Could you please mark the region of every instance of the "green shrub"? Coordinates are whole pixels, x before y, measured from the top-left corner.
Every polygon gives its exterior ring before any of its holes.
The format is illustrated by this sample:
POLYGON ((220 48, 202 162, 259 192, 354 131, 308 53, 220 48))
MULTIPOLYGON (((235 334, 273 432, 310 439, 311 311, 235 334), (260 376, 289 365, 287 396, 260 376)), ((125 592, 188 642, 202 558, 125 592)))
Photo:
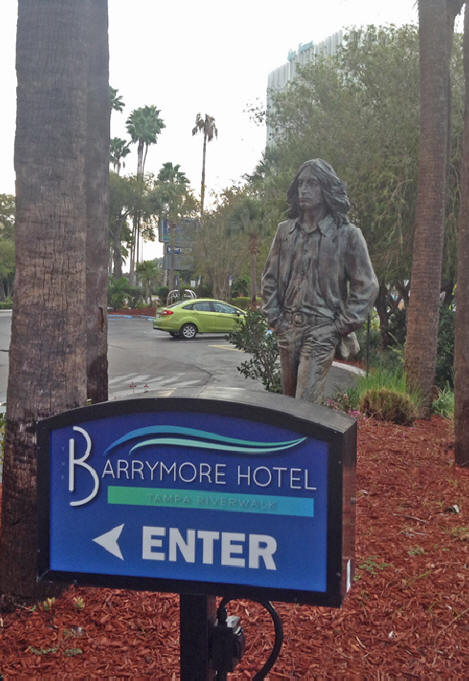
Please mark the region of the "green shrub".
POLYGON ((432 406, 432 412, 441 416, 445 418, 452 419, 454 418, 454 393, 448 384, 446 387, 438 391, 438 395, 437 399, 433 401, 432 406))
POLYGON ((454 371, 453 367, 454 359, 454 340, 455 318, 455 310, 451 307, 440 307, 438 339, 435 378, 435 384, 441 389, 448 385, 452 389, 454 386, 454 371))
POLYGON ((138 303, 144 299, 144 294, 143 290, 137 287, 132 287, 126 277, 119 278, 109 278, 108 297, 108 303, 112 309, 118 310, 127 306, 133 309, 137 306, 138 303))
POLYGON ((213 297, 213 292, 212 285, 207 283, 203 283, 196 289, 197 295, 198 297, 202 298, 213 297))
POLYGON ((12 309, 13 305, 13 301, 11 298, 7 297, 4 300, 0 301, 0 310, 7 310, 12 309))
POLYGON ((400 404, 403 412, 408 413, 409 417, 401 417, 405 420, 415 420, 420 403, 419 395, 408 391, 404 371, 400 368, 379 368, 371 370, 367 376, 360 377, 355 385, 343 393, 336 395, 333 400, 329 401, 329 405, 347 412, 360 411, 374 416, 381 419, 399 422, 398 405, 400 404), (386 410, 382 409, 381 403, 393 403, 398 406, 386 410), (373 399, 373 404, 369 406, 370 395, 373 399))
MULTIPOLYGON (((250 297, 246 296, 240 296, 238 297, 232 298, 231 302, 234 305, 241 308, 242 309, 246 310, 250 309, 251 301, 250 297)), ((260 307, 261 303, 261 299, 257 296, 256 301, 257 305, 260 307)))
POLYGON ((276 335, 269 330, 265 317, 260 311, 250 309, 247 313, 244 324, 242 324, 228 335, 228 339, 236 348, 251 354, 253 356, 236 368, 247 378, 260 379, 267 391, 274 392, 281 392, 277 342, 276 335))
POLYGON ((157 294, 162 304, 166 304, 166 300, 169 292, 169 287, 167 286, 160 286, 157 290, 157 294))
POLYGON ((392 389, 382 387, 370 389, 362 395, 360 402, 360 411, 365 414, 380 420, 389 421, 401 425, 412 425, 417 415, 416 407, 409 395, 392 389))
POLYGON ((249 293, 250 285, 250 277, 247 275, 243 275, 233 280, 232 291, 232 297, 248 297, 249 293))

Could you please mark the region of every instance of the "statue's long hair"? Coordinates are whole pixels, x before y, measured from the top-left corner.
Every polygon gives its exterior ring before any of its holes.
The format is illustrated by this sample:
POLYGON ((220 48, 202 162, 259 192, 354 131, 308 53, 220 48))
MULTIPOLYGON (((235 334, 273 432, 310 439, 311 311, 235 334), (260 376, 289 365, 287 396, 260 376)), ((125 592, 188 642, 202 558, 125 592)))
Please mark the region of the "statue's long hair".
POLYGON ((298 179, 301 173, 304 169, 309 167, 312 169, 313 175, 320 183, 323 197, 329 212, 334 218, 338 227, 347 222, 347 213, 350 208, 350 202, 347 195, 345 183, 339 179, 331 165, 320 158, 307 161, 301 165, 287 192, 287 197, 288 205, 287 216, 294 219, 301 216, 301 210, 299 206, 298 195, 298 179))

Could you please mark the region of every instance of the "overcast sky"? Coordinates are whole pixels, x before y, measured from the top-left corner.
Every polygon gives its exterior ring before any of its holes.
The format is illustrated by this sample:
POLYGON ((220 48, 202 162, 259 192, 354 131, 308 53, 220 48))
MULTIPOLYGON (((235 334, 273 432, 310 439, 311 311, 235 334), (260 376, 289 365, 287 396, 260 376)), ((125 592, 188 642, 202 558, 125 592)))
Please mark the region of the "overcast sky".
MULTIPOLYGON (((148 153, 146 171, 157 172, 165 161, 180 163, 198 194, 200 187, 202 136, 192 137, 191 130, 198 112, 215 116, 219 134, 218 139, 209 144, 207 155, 207 191, 219 190, 253 169, 263 150, 266 131, 252 122, 247 110, 251 105, 264 104, 268 73, 286 62, 289 49, 297 50, 299 43, 319 42, 345 26, 351 25, 417 22, 416 0, 395 0, 388 2, 373 0, 284 0, 238 0, 234 3, 223 0, 160 2, 156 0, 109 0, 110 84, 119 90, 126 105, 123 113, 113 112, 111 135, 126 137, 125 121, 133 108, 153 104, 157 106, 166 125, 157 143, 148 153)), ((14 67, 17 0, 2 0, 0 12, 0 61, 2 72, 1 134, 3 138, 0 159, 0 193, 14 193, 13 148, 15 125, 15 97, 16 77, 14 67)), ((136 172, 136 156, 134 152, 127 160, 125 172, 136 172)))
MULTIPOLYGON (((252 170, 261 157, 265 140, 265 129, 253 122, 247 110, 254 105, 264 105, 268 73, 287 61, 288 51, 297 49, 300 43, 319 42, 341 29, 355 25, 417 22, 416 0, 394 0, 390 2, 375 0, 286 0, 238 0, 234 3, 223 0, 160 2, 156 0, 109 0, 110 83, 124 99, 124 113, 113 112, 111 136, 126 137, 125 122, 132 109, 151 104, 156 105, 166 125, 156 144, 149 151, 145 171, 157 173, 164 162, 178 163, 189 178, 197 196, 200 190, 202 139, 200 135, 192 137, 191 130, 198 112, 215 116, 219 137, 208 145, 206 182, 208 197, 212 191, 219 191, 252 170)), ((0 157, 0 193, 14 193, 13 147, 15 128, 15 41, 17 0, 2 0, 0 11, 0 61, 2 72, 2 100, 0 112, 0 131, 3 139, 0 157)), ((124 173, 136 173, 136 152, 126 158, 124 173)))

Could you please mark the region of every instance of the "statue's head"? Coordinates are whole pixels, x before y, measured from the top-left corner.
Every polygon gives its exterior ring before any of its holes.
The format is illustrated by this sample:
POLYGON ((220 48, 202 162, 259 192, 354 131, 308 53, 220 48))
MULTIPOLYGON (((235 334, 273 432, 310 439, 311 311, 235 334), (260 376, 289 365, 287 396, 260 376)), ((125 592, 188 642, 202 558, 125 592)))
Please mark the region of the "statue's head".
POLYGON ((323 198, 328 211, 334 218, 338 226, 347 221, 346 215, 350 207, 350 203, 346 191, 346 186, 344 182, 339 179, 331 165, 321 159, 312 159, 302 164, 297 173, 288 190, 287 195, 288 207, 287 214, 289 218, 296 218, 301 216, 301 211, 298 199, 298 178, 307 167, 320 184, 323 198))

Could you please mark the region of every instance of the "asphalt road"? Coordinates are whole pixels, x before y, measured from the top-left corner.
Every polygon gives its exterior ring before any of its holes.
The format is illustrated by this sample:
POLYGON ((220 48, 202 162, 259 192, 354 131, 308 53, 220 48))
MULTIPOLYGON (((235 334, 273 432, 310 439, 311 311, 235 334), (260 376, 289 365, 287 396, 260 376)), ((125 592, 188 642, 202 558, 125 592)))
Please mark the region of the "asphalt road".
MULTIPOLYGON (((149 392, 208 385, 237 387, 263 390, 263 385, 256 381, 246 380, 235 368, 245 359, 245 355, 231 346, 221 334, 201 335, 190 341, 175 339, 164 332, 154 330, 150 319, 142 317, 130 317, 109 315, 108 351, 109 369, 109 399, 119 399, 149 392)), ((11 313, 4 312, 0 314, 0 403, 4 403, 6 399, 8 371, 8 352, 10 341, 11 313)))
MULTIPOLYGON (((164 332, 154 330, 150 319, 142 317, 109 316, 108 350, 109 370, 109 400, 146 396, 147 392, 154 396, 155 390, 160 397, 177 389, 204 387, 217 388, 244 389, 264 391, 262 382, 244 378, 236 367, 248 357, 245 353, 237 350, 225 340, 223 334, 200 335, 189 341, 173 338, 164 332)), ((11 312, 0 311, 0 410, 5 411, 8 373, 8 351, 10 342, 11 312)), ((356 379, 358 370, 335 362, 328 375, 326 386, 326 397, 332 396, 352 384, 356 379)), ((0 464, 0 483, 2 478, 0 464)))
MULTIPOLYGON (((244 378, 236 368, 248 355, 232 347, 221 334, 200 335, 189 341, 173 338, 164 332, 154 330, 150 319, 142 317, 109 316, 109 399, 120 399, 151 392, 203 386, 240 388, 264 391, 261 382, 244 378)), ((10 340, 11 312, 0 312, 0 405, 6 401, 8 366, 8 351, 10 340)), ((326 388, 326 396, 333 396, 338 390, 343 390, 355 380, 356 374, 347 366, 335 363, 329 373, 326 388)))

